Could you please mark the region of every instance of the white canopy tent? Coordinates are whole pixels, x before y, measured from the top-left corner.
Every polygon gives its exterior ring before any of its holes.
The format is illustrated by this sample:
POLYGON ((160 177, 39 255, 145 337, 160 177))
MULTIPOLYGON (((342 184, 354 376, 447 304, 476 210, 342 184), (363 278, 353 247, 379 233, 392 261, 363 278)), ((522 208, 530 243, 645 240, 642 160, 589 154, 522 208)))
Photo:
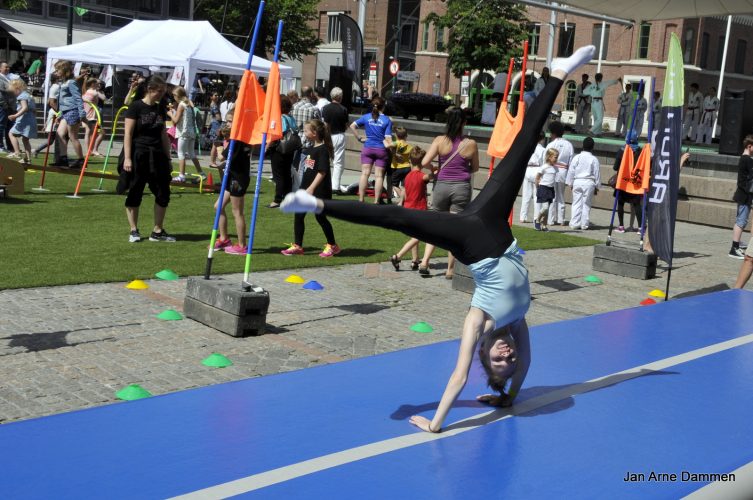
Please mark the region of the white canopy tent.
MULTIPOLYGON (((197 73, 204 72, 217 72, 223 74, 242 74, 247 65, 248 53, 235 46, 214 29, 208 21, 188 21, 168 20, 162 21, 134 20, 123 28, 90 41, 64 46, 49 48, 47 52, 47 75, 51 74, 52 67, 55 61, 60 60, 117 66, 174 68, 182 66, 185 77, 186 86, 190 87, 197 73)), ((268 74, 272 62, 254 55, 251 68, 259 76, 268 74)), ((292 67, 280 65, 282 80, 294 78, 292 67)))
MULTIPOLYGON (((689 18, 728 15, 745 15, 753 13, 753 0, 625 0, 621 1, 607 0, 558 0, 556 4, 565 5, 603 15, 635 21, 647 21, 680 18, 689 18)), ((535 4, 545 4, 542 0, 535 4)), ((535 3, 524 1, 520 3, 535 3)), ((539 5, 545 9, 546 5, 539 5)))

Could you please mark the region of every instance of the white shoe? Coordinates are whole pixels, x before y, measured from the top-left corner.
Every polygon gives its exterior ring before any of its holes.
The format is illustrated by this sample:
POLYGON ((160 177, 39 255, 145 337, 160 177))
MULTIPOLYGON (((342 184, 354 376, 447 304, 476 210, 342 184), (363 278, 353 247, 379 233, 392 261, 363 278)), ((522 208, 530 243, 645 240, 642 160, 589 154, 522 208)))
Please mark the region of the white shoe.
POLYGON ((315 212, 317 208, 317 198, 311 195, 304 190, 300 189, 295 192, 287 194, 280 205, 280 210, 285 213, 298 213, 315 212))

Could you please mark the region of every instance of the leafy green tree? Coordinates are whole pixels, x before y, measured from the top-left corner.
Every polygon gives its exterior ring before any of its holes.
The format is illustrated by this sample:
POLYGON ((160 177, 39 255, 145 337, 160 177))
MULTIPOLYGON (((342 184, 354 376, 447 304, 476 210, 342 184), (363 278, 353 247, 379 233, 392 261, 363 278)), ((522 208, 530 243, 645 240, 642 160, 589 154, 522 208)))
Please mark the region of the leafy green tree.
POLYGON ((3 0, 0 4, 3 7, 13 11, 19 11, 24 10, 28 8, 27 1, 25 0, 3 0))
MULTIPOLYGON (((299 59, 303 56, 311 54, 320 43, 317 30, 312 27, 312 22, 318 20, 318 0, 271 0, 266 3, 260 34, 254 54, 268 59, 273 54, 278 20, 283 20, 282 52, 289 59, 299 59)), ((260 0, 197 0, 194 12, 194 20, 208 20, 219 32, 223 26, 223 13, 224 15, 224 33, 239 35, 226 37, 232 42, 245 50, 249 49, 253 27, 260 0)))
MULTIPOLYGON (((435 13, 429 14, 424 20, 449 30, 449 37, 446 49, 449 55, 449 65, 452 72, 456 77, 461 77, 466 70, 476 69, 480 71, 507 69, 510 57, 522 57, 522 44, 529 34, 526 25, 528 21, 523 7, 507 0, 446 0, 447 9, 445 13, 440 15, 435 13)), ((475 78, 476 95, 480 95, 481 85, 481 78, 475 78)), ((478 106, 480 99, 476 99, 475 105, 478 106)))

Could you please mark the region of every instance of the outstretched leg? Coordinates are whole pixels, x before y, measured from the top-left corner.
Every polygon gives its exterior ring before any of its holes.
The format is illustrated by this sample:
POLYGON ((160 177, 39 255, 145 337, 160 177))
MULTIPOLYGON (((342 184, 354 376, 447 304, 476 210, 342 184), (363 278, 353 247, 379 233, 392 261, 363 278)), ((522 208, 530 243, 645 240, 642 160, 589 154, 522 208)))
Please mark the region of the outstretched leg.
POLYGON ((377 226, 400 231, 407 235, 440 247, 453 253, 461 262, 468 264, 488 258, 501 256, 513 241, 512 234, 506 221, 524 178, 529 159, 535 149, 539 134, 567 74, 591 59, 595 50, 592 45, 579 49, 570 58, 554 60, 552 64, 552 77, 526 114, 521 132, 517 135, 507 155, 498 165, 479 195, 459 214, 412 210, 394 206, 371 206, 350 202, 317 199, 302 190, 287 196, 280 208, 286 212, 309 212, 324 213, 340 219, 356 223, 377 226))

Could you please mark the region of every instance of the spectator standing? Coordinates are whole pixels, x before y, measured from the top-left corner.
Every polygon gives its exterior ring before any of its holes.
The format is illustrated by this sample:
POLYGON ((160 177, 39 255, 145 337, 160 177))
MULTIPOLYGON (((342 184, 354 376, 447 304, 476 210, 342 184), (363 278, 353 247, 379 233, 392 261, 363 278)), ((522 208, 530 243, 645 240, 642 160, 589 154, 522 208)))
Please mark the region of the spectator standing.
POLYGON ((536 80, 534 87, 534 93, 537 97, 546 85, 549 80, 550 76, 549 67, 544 67, 541 72, 541 76, 536 80))
POLYGON ((687 107, 683 117, 683 140, 695 140, 698 130, 701 113, 701 108, 703 101, 703 96, 699 90, 699 87, 697 83, 691 83, 688 95, 687 107))
POLYGON ((27 75, 30 77, 38 75, 43 72, 44 58, 44 54, 39 54, 35 59, 30 65, 27 71, 27 75))
POLYGON ((643 90, 638 94, 637 101, 637 109, 635 122, 634 129, 638 137, 640 137, 642 133, 645 116, 646 112, 648 108, 648 103, 646 99, 643 94, 643 90))
POLYGON ((535 220, 535 230, 539 231, 548 231, 547 220, 551 204, 555 198, 555 181, 557 174, 557 169, 555 165, 559 154, 558 150, 551 148, 547 148, 545 155, 545 161, 537 173, 535 181, 537 187, 536 198, 538 216, 535 220))
POLYGON ((312 88, 308 86, 304 86, 301 90, 301 99, 292 106, 291 114, 296 122, 296 127, 299 132, 302 144, 302 148, 295 152, 293 159, 293 167, 296 172, 293 189, 295 190, 302 174, 305 172, 301 170, 301 159, 303 155, 303 151, 311 147, 311 144, 306 136, 304 129, 304 124, 313 119, 321 119, 321 113, 318 108, 314 105, 317 99, 312 88))
POLYGON ((343 194, 347 193, 347 187, 340 184, 344 167, 345 151, 345 132, 348 128, 349 122, 348 110, 341 104, 343 96, 343 90, 338 87, 334 87, 330 93, 331 102, 325 105, 322 110, 322 118, 329 129, 334 150, 332 177, 331 181, 333 192, 339 192, 343 194))
POLYGON ((533 202, 534 206, 534 220, 538 219, 538 213, 535 202, 536 186, 535 181, 537 173, 544 162, 544 155, 546 150, 543 144, 546 142, 546 135, 541 131, 536 148, 529 160, 523 184, 522 196, 522 200, 519 219, 521 223, 527 223, 531 222, 528 217, 530 206, 533 202))
MULTIPOLYGON (((477 143, 472 139, 464 137, 464 127, 466 123, 465 113, 459 108, 450 108, 447 112, 447 120, 444 134, 435 138, 423 159, 422 166, 429 167, 436 157, 439 161, 439 169, 436 175, 437 180, 432 193, 431 210, 456 214, 462 212, 471 200, 472 192, 472 175, 479 170, 479 156, 477 143)), ((434 250, 434 245, 427 244, 419 271, 424 276, 429 275, 429 260, 434 250)), ((453 276, 455 259, 452 254, 448 253, 448 266, 445 277, 450 280, 453 276)), ((507 217, 504 213, 500 217, 507 217)))
POLYGON ((54 143, 54 160, 53 165, 57 164, 59 153, 59 146, 55 132, 55 127, 57 122, 59 86, 57 77, 54 73, 50 78, 50 87, 48 93, 47 109, 48 108, 45 126, 46 141, 34 150, 35 157, 54 143))
POLYGON ((62 115, 58 127, 57 134, 61 144, 61 156, 60 161, 64 166, 68 166, 67 153, 67 147, 70 140, 79 159, 70 166, 80 168, 83 164, 84 155, 81 144, 78 139, 78 132, 82 121, 86 119, 86 114, 80 88, 73 77, 73 66, 70 61, 60 60, 54 66, 61 83, 59 98, 60 111, 62 115))
POLYGON ((747 226, 753 201, 753 156, 753 135, 747 135, 743 142, 743 151, 738 163, 738 168, 737 187, 732 199, 737 203, 736 221, 733 227, 733 232, 732 245, 728 255, 733 258, 742 259, 752 250, 744 253, 740 246, 740 240, 745 227, 747 226))
POLYGON ((594 146, 593 138, 586 137, 583 142, 583 151, 572 159, 568 170, 566 184, 572 188, 573 198, 571 209, 570 228, 575 230, 580 229, 586 231, 589 227, 593 195, 597 193, 600 185, 600 164, 598 160, 592 153, 594 146))
POLYGON ((618 113, 615 131, 615 135, 624 137, 627 132, 627 128, 629 121, 628 110, 631 99, 631 90, 632 86, 629 83, 625 85, 625 90, 619 94, 617 101, 618 105, 618 113))
MULTIPOLYGON (((101 90, 101 82, 95 78, 90 78, 86 83, 86 91, 82 97, 84 101, 84 109, 86 113, 86 118, 83 123, 85 130, 84 146, 88 148, 91 135, 97 123, 97 116, 95 110, 91 104, 95 106, 106 99, 105 95, 101 90)), ((91 154, 94 156, 103 156, 97 151, 104 138, 104 133, 102 128, 98 127, 98 132, 91 154)))
POLYGON ((597 136, 601 135, 602 131, 604 112, 604 101, 603 101, 607 88, 622 81, 621 78, 615 80, 603 81, 603 75, 600 73, 595 73, 595 82, 588 89, 588 95, 590 95, 592 100, 591 107, 593 122, 590 132, 591 135, 597 136))
POLYGON ((576 128, 581 131, 584 131, 590 128, 591 102, 591 98, 586 91, 591 84, 588 74, 583 74, 581 83, 576 89, 576 128))
POLYGON ((166 109, 161 102, 167 88, 164 79, 153 75, 141 85, 131 104, 126 111, 124 137, 123 160, 117 192, 121 194, 127 192, 125 204, 130 229, 129 242, 134 243, 142 240, 138 227, 139 208, 142 200, 144 188, 148 185, 155 198, 154 213, 154 227, 148 240, 156 242, 174 242, 175 238, 168 234, 164 227, 164 219, 170 199, 171 164, 170 157, 170 145, 165 126, 167 118, 166 109))
MULTIPOLYGON (((421 162, 426 152, 419 147, 415 147, 410 150, 409 156, 410 170, 404 179, 405 193, 403 207, 416 210, 427 210, 428 205, 427 200, 427 183, 433 179, 433 175, 431 172, 423 173, 421 162)), ((402 257, 410 251, 412 256, 411 270, 415 271, 419 269, 420 262, 418 256, 419 245, 420 241, 416 238, 411 238, 390 260, 396 271, 399 271, 402 257)))
POLYGON ((653 131, 660 130, 661 124, 661 115, 662 99, 660 91, 654 91, 654 101, 652 110, 653 116, 653 131))
MULTIPOLYGON (((637 219, 639 227, 641 225, 642 217, 642 195, 638 194, 631 194, 624 191, 615 189, 614 194, 619 196, 617 207, 618 219, 618 227, 614 230, 618 233, 625 233, 626 229, 624 225, 624 203, 630 203, 632 211, 629 230, 634 231, 635 229, 632 224, 633 216, 637 219)), ((634 153, 634 158, 638 158, 641 152, 637 139, 637 133, 633 131, 628 132, 627 144, 622 146, 616 154, 613 170, 619 173, 621 162, 626 147, 630 147, 634 153)))
POLYGON ((31 147, 29 139, 36 138, 37 129, 35 111, 35 104, 33 99, 27 91, 27 85, 22 79, 17 79, 10 82, 10 90, 16 95, 17 108, 16 113, 8 117, 15 122, 10 131, 11 141, 15 152, 8 156, 11 157, 20 158, 23 164, 29 164, 31 155, 31 147), (19 141, 21 137, 23 144, 23 151, 22 153, 19 141))
POLYGON ((228 111, 234 107, 236 98, 234 90, 226 90, 223 95, 223 99, 220 105, 220 109, 221 117, 222 121, 225 122, 228 111))
POLYGON ((191 160, 197 172, 202 178, 206 178, 195 152, 196 134, 196 126, 195 109, 192 101, 188 99, 187 93, 183 87, 178 86, 173 89, 173 97, 176 104, 175 108, 169 109, 168 114, 175 125, 176 129, 177 147, 179 163, 179 175, 172 179, 175 182, 185 182, 185 170, 186 160, 191 160))
POLYGON ((6 148, 6 141, 7 133, 11 125, 8 115, 13 113, 16 109, 12 107, 13 100, 11 96, 10 85, 10 77, 9 79, 10 68, 7 62, 3 61, 0 64, 0 151, 5 152, 13 148, 8 139, 6 148))
POLYGON ((397 190, 397 197, 401 200, 399 204, 403 204, 405 193, 404 188, 401 188, 405 181, 406 176, 411 172, 411 155, 413 147, 407 142, 408 134, 407 130, 403 127, 397 127, 395 130, 396 141, 391 148, 391 157, 392 169, 391 177, 393 190, 397 190))
POLYGON ((696 133, 695 142, 699 144, 711 144, 713 129, 716 119, 719 106, 719 101, 716 95, 716 91, 715 87, 710 87, 707 93, 703 100, 702 112, 697 135, 696 133))
MULTIPOLYGON (((233 255, 243 255, 247 254, 246 225, 244 213, 244 197, 250 183, 251 153, 251 146, 237 140, 229 168, 227 186, 220 211, 219 228, 219 237, 215 243, 214 251, 224 250, 225 253, 233 255), (238 240, 234 246, 231 242, 228 231, 228 222, 225 209, 229 203, 231 204, 238 240)), ((218 199, 214 206, 215 211, 220 199, 218 199)))
POLYGON ((331 102, 326 98, 326 91, 324 87, 318 86, 315 91, 317 100, 315 104, 318 109, 322 112, 325 106, 331 102))
POLYGON ((392 120, 382 113, 385 105, 384 99, 376 96, 372 101, 372 110, 351 124, 350 127, 355 137, 364 144, 360 157, 361 165, 361 176, 359 182, 359 201, 364 202, 369 178, 373 168, 376 173, 374 204, 381 203, 381 196, 384 186, 385 173, 389 165, 390 160, 388 148, 392 145, 392 120), (358 132, 358 128, 363 128, 365 137, 361 137, 358 132))
POLYGON ((568 168, 574 154, 572 143, 562 137, 564 133, 564 125, 558 121, 554 121, 549 124, 550 142, 546 145, 545 150, 556 149, 559 154, 557 159, 554 165, 557 169, 557 174, 555 179, 554 188, 555 197, 548 215, 548 225, 564 225, 565 221, 565 188, 568 168))

